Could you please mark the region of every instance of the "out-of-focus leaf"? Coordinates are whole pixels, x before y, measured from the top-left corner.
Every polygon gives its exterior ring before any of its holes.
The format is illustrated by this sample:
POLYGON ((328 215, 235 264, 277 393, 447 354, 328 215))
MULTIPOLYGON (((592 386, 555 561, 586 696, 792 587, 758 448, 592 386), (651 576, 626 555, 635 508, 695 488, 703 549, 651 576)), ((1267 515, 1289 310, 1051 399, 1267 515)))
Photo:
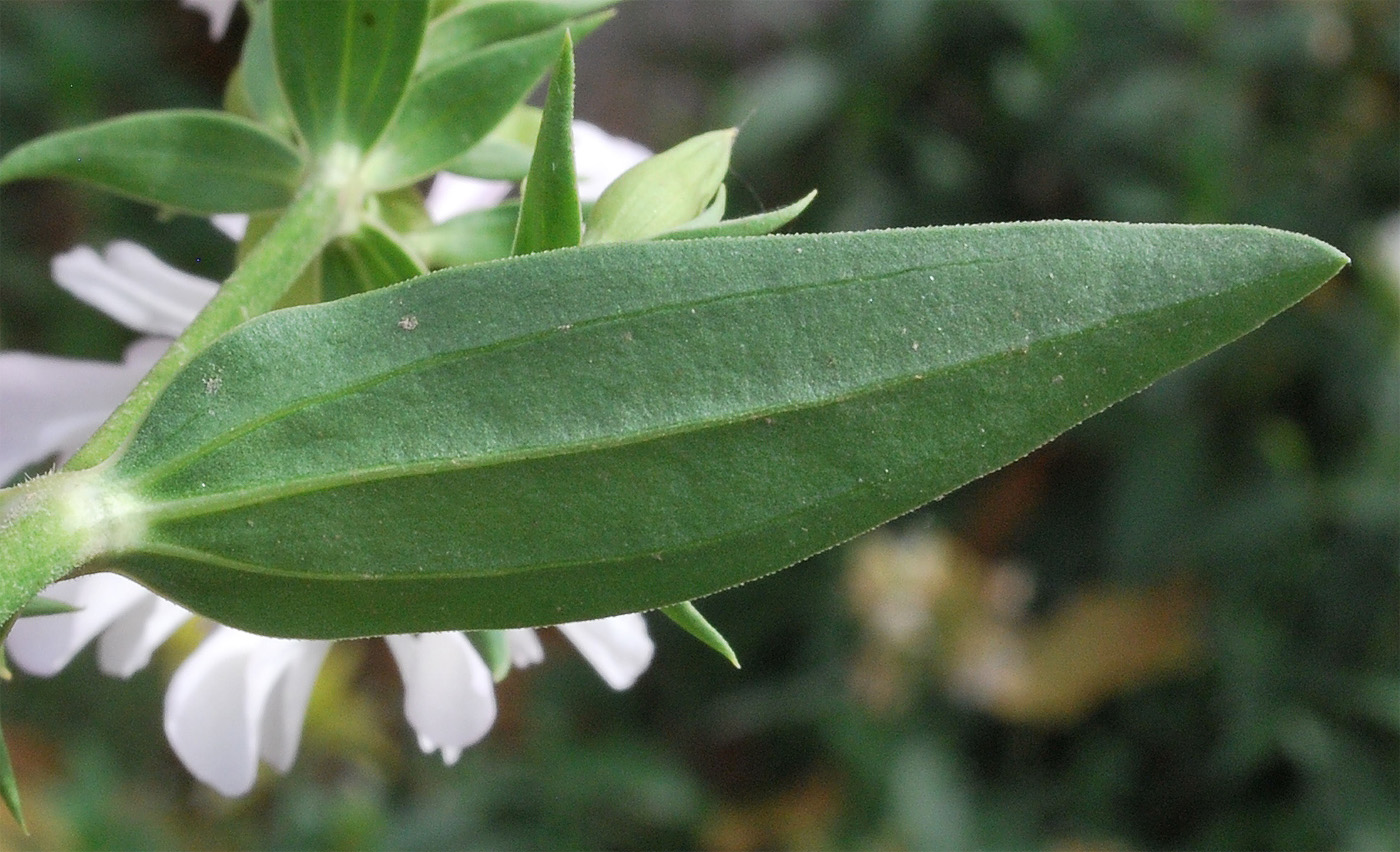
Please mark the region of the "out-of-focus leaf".
POLYGON ((223 622, 268 634, 325 637, 557 623, 679 603, 778 570, 1009 462, 1090 415, 1258 325, 1332 276, 1347 259, 1316 239, 1261 228, 1055 222, 842 234, 655 242, 560 250, 437 273, 373 293, 257 317, 216 340, 171 383, 118 459, 89 476, 124 514, 94 519, 89 547, 122 540, 103 561, 164 595, 223 622))
POLYGON ((303 170, 302 157, 294 148, 251 121, 222 112, 199 110, 169 110, 134 114, 44 136, 18 146, 0 159, 0 183, 26 178, 61 178, 87 183, 112 192, 184 212, 203 215, 227 212, 255 212, 285 207, 293 197, 303 170))
POLYGON ((487 179, 522 181, 528 173, 541 120, 541 111, 537 108, 522 104, 511 111, 484 139, 444 166, 445 170, 459 174, 487 179))
MULTIPOLYGON (((412 183, 440 169, 481 140, 529 93, 554 61, 564 28, 554 28, 534 35, 508 41, 470 54, 414 78, 400 109, 361 171, 371 190, 392 189, 412 183)), ((577 21, 570 29, 578 39, 608 18, 605 12, 577 21)))
POLYGON ((658 235, 657 239, 690 239, 702 237, 731 236, 758 236, 768 234, 784 226, 801 214, 818 193, 814 190, 796 202, 774 210, 712 224, 688 225, 658 235))
POLYGON ((549 87, 540 130, 528 179, 523 190, 512 254, 518 255, 579 245, 582 228, 572 141, 574 70, 571 38, 566 31, 558 63, 549 87))
POLYGON ((291 138, 294 134, 294 124, 279 84, 273 50, 270 16, 266 6, 253 4, 249 9, 250 23, 243 45, 240 61, 226 88, 224 108, 255 120, 267 128, 291 138))
POLYGON ((322 154, 339 141, 364 152, 376 141, 402 100, 422 42, 428 14, 427 0, 340 0, 336 2, 305 2, 301 0, 269 0, 273 47, 280 86, 303 138, 314 153, 322 154))
POLYGON ((0 733, 0 797, 24 833, 29 833, 22 811, 20 795, 13 768, 5 741, 2 733, 0 733))
POLYGON ((492 2, 461 6, 449 13, 435 18, 429 25, 418 62, 419 72, 426 72, 443 63, 452 61, 472 51, 481 49, 493 44, 556 28, 570 21, 610 5, 616 0, 496 0, 492 2))
POLYGON ((467 636, 479 652, 490 671, 495 682, 499 683, 508 675, 512 667, 509 649, 504 631, 494 630, 470 631, 467 636))
POLYGON ((411 251, 383 229, 366 223, 354 234, 336 239, 325 250, 321 259, 321 299, 330 300, 385 287, 426 272, 426 267, 412 255, 411 251))
POLYGON ((404 238, 417 253, 433 268, 477 263, 510 256, 519 215, 519 204, 508 203, 486 210, 465 213, 425 230, 408 233, 404 238))

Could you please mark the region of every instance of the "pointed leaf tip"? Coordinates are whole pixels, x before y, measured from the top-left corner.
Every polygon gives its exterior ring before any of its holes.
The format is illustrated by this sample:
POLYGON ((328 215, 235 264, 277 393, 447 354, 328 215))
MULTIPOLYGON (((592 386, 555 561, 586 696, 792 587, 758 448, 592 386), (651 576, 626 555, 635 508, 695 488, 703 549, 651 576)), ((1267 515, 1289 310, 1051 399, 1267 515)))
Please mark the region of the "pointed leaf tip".
POLYGON ((698 610, 691 601, 663 607, 660 611, 687 632, 730 662, 737 669, 741 668, 740 662, 730 645, 724 637, 698 610))

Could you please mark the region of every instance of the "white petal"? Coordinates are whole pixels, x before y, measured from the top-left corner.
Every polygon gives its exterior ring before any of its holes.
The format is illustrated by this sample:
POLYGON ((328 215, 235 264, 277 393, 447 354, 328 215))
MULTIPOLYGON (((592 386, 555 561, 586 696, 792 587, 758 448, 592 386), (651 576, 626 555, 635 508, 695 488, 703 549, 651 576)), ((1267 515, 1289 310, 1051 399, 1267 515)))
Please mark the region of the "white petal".
POLYGON ((644 617, 640 614, 632 613, 602 619, 558 625, 560 629, 609 686, 618 691, 630 687, 650 663, 654 652, 654 645, 648 634, 644 617))
POLYGON ((250 790, 256 778, 259 754, 268 753, 277 760, 279 769, 286 770, 294 756, 309 693, 308 680, 313 680, 330 643, 263 637, 220 626, 177 670, 166 693, 164 728, 174 752, 194 776, 226 796, 239 796, 250 790), (272 742, 264 745, 271 719, 272 742))
POLYGON ((605 188, 625 171, 651 156, 651 151, 639 144, 623 138, 612 136, 589 122, 575 121, 572 128, 580 200, 585 201, 595 201, 605 188))
POLYGON ((517 668, 525 668, 539 663, 544 660, 544 649, 535 631, 528 628, 508 629, 505 634, 508 651, 512 665, 517 668))
POLYGON ((234 213, 216 214, 209 218, 214 227, 234 241, 241 241, 246 234, 249 218, 248 214, 234 213))
POLYGON ((166 264, 144 247, 132 242, 118 241, 108 245, 101 257, 90 247, 80 246, 54 257, 51 264, 51 275, 61 287, 136 331, 168 337, 177 337, 218 290, 215 282, 183 272, 166 264))
POLYGON ((425 753, 441 749, 444 761, 450 765, 456 761, 463 749, 476 743, 488 732, 496 717, 496 704, 491 674, 476 650, 461 632, 446 632, 385 637, 403 679, 405 717, 417 734, 420 747, 425 753))
POLYGON ((98 661, 100 669, 108 675, 127 678, 147 665, 154 651, 170 637, 177 629, 192 617, 191 613, 178 605, 149 592, 147 597, 141 600, 108 628, 100 637, 98 648, 98 661))
POLYGON ((466 212, 488 209, 498 205, 513 189, 511 182, 460 176, 449 172, 440 172, 434 179, 425 199, 425 207, 429 217, 436 224, 466 212))
POLYGON ((131 391, 169 345, 169 340, 139 340, 127 349, 122 364, 54 357, 22 352, 0 352, 0 485, 9 480, 21 469, 55 454, 64 459, 83 443, 131 391))
POLYGON ((220 41, 225 34, 238 0, 179 0, 182 7, 202 12, 209 18, 209 36, 212 41, 220 41))
POLYGON ((288 666, 269 697, 262 727, 261 757, 278 771, 284 773, 289 770, 295 759, 310 697, 321 666, 331 646, 332 642, 304 640, 297 642, 300 652, 288 666))
POLYGON ((19 619, 15 624, 6 643, 11 658, 23 670, 35 675, 51 676, 59 671, 94 638, 121 617, 156 596, 137 583, 115 574, 101 573, 56 582, 43 591, 43 595, 81 608, 73 612, 19 619))

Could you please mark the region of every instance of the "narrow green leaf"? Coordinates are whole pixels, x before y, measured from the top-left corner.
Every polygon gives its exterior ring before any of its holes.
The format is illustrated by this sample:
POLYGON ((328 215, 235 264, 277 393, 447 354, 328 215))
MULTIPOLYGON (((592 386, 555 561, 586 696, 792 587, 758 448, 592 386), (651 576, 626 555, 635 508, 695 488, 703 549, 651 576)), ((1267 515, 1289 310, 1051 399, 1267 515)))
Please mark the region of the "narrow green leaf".
POLYGON ((0 733, 0 797, 11 814, 23 832, 28 836, 29 832, 22 812, 21 800, 17 782, 3 733, 0 733))
POLYGON ((428 12, 427 0, 339 0, 335 2, 307 2, 303 0, 268 0, 278 79, 296 124, 311 150, 320 155, 339 142, 361 151, 367 151, 384 130, 404 96, 424 36, 428 12))
POLYGON ((540 129, 528 178, 523 190, 512 254, 519 255, 578 245, 582 234, 582 222, 577 187, 572 138, 574 83, 574 68, 571 38, 566 30, 558 62, 548 90, 540 129))
POLYGON ((741 668, 739 661, 732 648, 722 634, 708 622, 691 601, 686 601, 678 604, 661 607, 660 611, 687 632, 707 646, 716 651, 736 668, 741 668))
POLYGON ((769 234, 784 226, 801 214, 818 193, 814 190, 796 202, 774 210, 711 224, 692 224, 658 235, 657 239, 688 239, 727 236, 731 237, 758 236, 769 234))
POLYGON ((604 190, 589 214, 583 240, 585 245, 648 239, 690 222, 702 214, 715 198, 728 169, 730 154, 737 130, 727 129, 705 133, 687 140, 632 167, 604 190))
POLYGON ((323 637, 540 625, 667 606, 765 575, 862 532, 1025 454, 1065 429, 1258 325, 1332 276, 1347 259, 1317 240, 1262 228, 1054 222, 832 234, 651 242, 554 251, 440 272, 373 293, 258 317, 218 339, 172 382, 119 458, 96 473, 107 505, 123 506, 118 540, 132 541, 103 559, 163 595, 223 622, 266 634, 323 637))
MULTIPOLYGON (((371 189, 378 191, 407 185, 435 172, 482 140, 534 87, 556 58, 563 28, 556 28, 471 53, 414 79, 397 114, 367 161, 361 173, 371 189)), ((578 21, 571 29, 577 39, 607 19, 607 12, 578 21)))
POLYGON ((471 264, 510 257, 519 213, 519 204, 509 203, 486 210, 468 212, 427 229, 408 233, 403 237, 431 268, 471 264))
POLYGON ((499 0, 492 2, 462 6, 449 13, 433 19, 428 28, 418 66, 421 73, 495 43, 522 37, 563 26, 570 21, 611 5, 616 0, 499 0))
POLYGON ((409 249, 388 232, 372 224, 366 224, 353 234, 338 238, 327 247, 321 258, 321 292, 323 300, 331 300, 388 286, 426 272, 426 268, 409 249))
POLYGON ((227 212, 254 212, 284 207, 291 201, 303 170, 303 159, 295 149, 251 121, 222 112, 201 110, 170 110, 134 114, 48 135, 20 145, 0 159, 0 184, 24 178, 60 178, 83 182, 131 198, 199 215, 227 212))
POLYGON ((16 615, 20 618, 71 613, 79 610, 82 608, 66 602, 40 596, 32 599, 20 609, 16 615))

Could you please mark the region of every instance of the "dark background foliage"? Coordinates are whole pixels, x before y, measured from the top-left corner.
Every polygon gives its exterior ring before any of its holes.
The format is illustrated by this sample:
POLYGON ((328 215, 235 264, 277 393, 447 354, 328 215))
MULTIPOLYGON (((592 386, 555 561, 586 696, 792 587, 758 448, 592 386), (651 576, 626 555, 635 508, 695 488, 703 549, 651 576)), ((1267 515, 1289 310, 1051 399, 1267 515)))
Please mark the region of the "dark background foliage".
MULTIPOLYGON (((0 841, 23 848, 1149 848, 1397 848, 1400 833, 1400 270, 1384 264, 1378 234, 1400 207, 1400 7, 1395 3, 942 3, 900 2, 635 2, 579 48, 579 115, 659 149, 712 126, 742 125, 730 182, 732 206, 758 210, 821 190, 799 228, 812 231, 1037 218, 1250 222, 1303 231, 1338 245, 1356 261, 1338 279, 1263 329, 876 537, 702 603, 745 662, 738 672, 657 618, 658 658, 634 690, 614 695, 559 641, 545 666, 514 674, 501 686, 498 728, 451 769, 416 753, 399 709, 399 684, 381 644, 343 643, 323 671, 296 768, 229 802, 189 781, 162 740, 160 698, 177 652, 125 684, 98 675, 89 652, 52 682, 23 677, 6 688, 6 722, 36 834, 0 841)), ((0 3, 0 151, 41 133, 136 109, 214 104, 236 53, 240 21, 222 44, 209 44, 203 18, 167 2, 0 3)), ((49 283, 47 258, 75 243, 135 238, 178 266, 216 278, 229 270, 232 248, 202 220, 157 221, 149 209, 57 183, 23 183, 0 192, 0 335, 4 347, 115 359, 130 335, 49 283)))

